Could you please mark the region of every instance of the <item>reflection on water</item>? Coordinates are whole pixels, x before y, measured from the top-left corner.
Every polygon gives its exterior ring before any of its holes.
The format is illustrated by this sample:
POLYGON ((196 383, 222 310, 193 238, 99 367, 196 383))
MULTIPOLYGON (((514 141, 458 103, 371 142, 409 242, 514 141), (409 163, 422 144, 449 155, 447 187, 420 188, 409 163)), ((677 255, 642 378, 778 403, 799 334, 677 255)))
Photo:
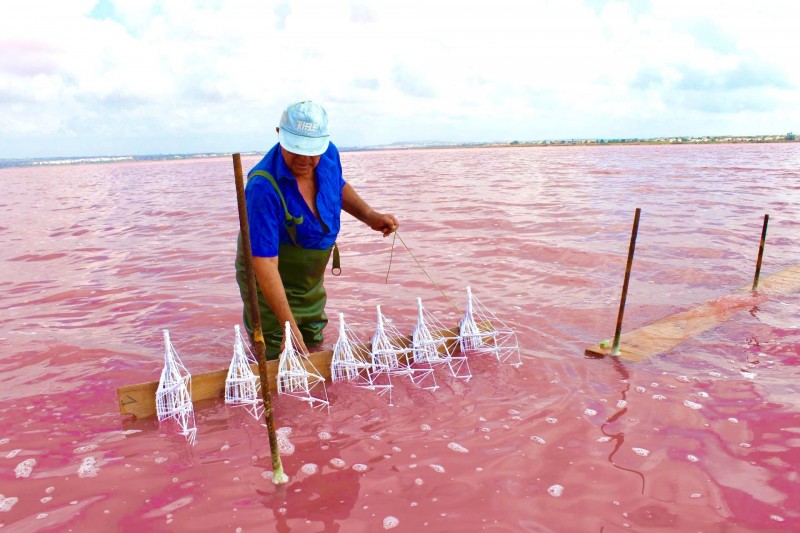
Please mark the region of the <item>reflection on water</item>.
POLYGON ((344 273, 327 281, 330 312, 343 314, 360 339, 373 335, 375 306, 380 304, 402 332, 414 327, 416 297, 447 326, 460 318, 447 299, 460 304, 467 284, 517 333, 525 364, 516 369, 488 357, 469 361, 474 377, 466 384, 439 374, 436 394, 400 380, 393 392, 393 408, 369 391, 339 384, 330 387, 331 414, 313 412, 291 398, 276 398, 276 424, 292 430, 283 461, 292 482, 276 489, 264 476, 271 462, 262 425, 212 399, 195 405, 199 440, 195 449, 152 420, 124 422, 117 413, 116 387, 158 379, 163 353, 161 330, 168 327, 187 367, 195 374, 228 366, 230 328, 242 317, 233 264, 238 226, 231 162, 223 159, 0 170, 0 299, 0 526, 14 530, 186 530, 375 531, 397 522, 397 530, 563 531, 674 530, 798 530, 796 467, 800 462, 798 438, 799 294, 768 294, 753 300, 726 296, 752 280, 764 213, 771 215, 762 272, 765 277, 798 262, 797 234, 800 224, 800 145, 760 145, 507 148, 343 153, 346 178, 377 208, 398 215, 403 238, 415 257, 396 245, 387 282, 391 243, 345 217, 339 239, 344 273), (613 334, 630 232, 630 214, 635 207, 643 208, 623 328, 625 332, 710 300, 731 316, 723 323, 639 364, 583 358, 585 348, 613 334))

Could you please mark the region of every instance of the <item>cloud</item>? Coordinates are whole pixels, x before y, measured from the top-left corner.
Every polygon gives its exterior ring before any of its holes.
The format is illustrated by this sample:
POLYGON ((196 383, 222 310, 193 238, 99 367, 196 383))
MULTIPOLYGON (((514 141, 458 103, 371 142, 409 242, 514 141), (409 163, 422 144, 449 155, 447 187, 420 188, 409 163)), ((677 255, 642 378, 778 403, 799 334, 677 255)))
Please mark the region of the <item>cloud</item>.
POLYGON ((202 2, 160 2, 153 0, 73 0, 69 2, 31 0, 7 5, 0 23, 0 134, 3 138, 0 156, 49 155, 55 145, 75 149, 80 141, 58 144, 52 138, 84 139, 86 149, 115 146, 120 154, 150 150, 156 132, 165 151, 261 150, 275 138, 270 134, 285 104, 309 97, 328 106, 340 146, 412 140, 489 140, 704 133, 742 128, 749 134, 798 129, 800 69, 796 69, 795 3, 782 0, 758 4, 735 0, 684 1, 568 0, 540 4, 521 0, 495 0, 491 4, 453 1, 407 0, 401 3, 354 0, 210 0, 202 2))

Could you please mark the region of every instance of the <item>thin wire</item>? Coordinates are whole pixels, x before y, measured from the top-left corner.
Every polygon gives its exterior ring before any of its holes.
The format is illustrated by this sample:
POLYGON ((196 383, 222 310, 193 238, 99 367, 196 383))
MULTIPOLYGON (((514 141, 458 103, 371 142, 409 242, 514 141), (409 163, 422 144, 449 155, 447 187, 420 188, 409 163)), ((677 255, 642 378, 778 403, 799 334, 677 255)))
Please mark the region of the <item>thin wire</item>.
POLYGON ((392 246, 391 247, 389 263, 387 270, 386 278, 385 280, 385 284, 388 284, 388 280, 391 267, 392 263, 394 244, 395 246, 395 242, 397 235, 397 234, 396 230, 393 234, 392 246))
MULTIPOLYGON (((401 242, 422 271, 433 284, 457 312, 461 312, 459 308, 452 301, 441 288, 433 279, 424 268, 418 259, 414 255, 409 247, 396 230, 394 233, 395 237, 399 238, 401 242)), ((387 269, 386 282, 388 284, 389 270, 391 267, 391 259, 393 254, 394 242, 393 238, 392 251, 390 254, 389 269, 387 269)))

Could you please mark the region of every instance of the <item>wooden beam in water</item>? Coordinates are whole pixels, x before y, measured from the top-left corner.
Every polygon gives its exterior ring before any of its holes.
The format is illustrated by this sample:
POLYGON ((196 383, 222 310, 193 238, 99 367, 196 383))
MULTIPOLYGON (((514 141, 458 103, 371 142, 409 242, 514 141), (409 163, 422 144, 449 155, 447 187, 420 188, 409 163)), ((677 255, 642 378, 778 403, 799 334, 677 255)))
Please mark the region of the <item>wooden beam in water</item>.
MULTIPOLYGON (((671 349, 693 336, 708 330, 725 321, 735 313, 751 308, 758 303, 766 299, 769 294, 783 294, 800 290, 800 264, 788 268, 760 281, 758 291, 753 293, 751 285, 744 287, 725 297, 701 304, 692 309, 675 314, 638 329, 622 335, 620 342, 620 357, 627 360, 637 362, 671 349)), ((586 349, 585 354, 589 356, 601 357, 611 354, 611 343, 601 343, 586 349)))
MULTIPOLYGON (((117 389, 120 413, 124 415, 132 415, 138 419, 156 415, 156 393, 159 381, 124 386, 117 389)), ((191 382, 192 402, 209 399, 224 398, 228 366, 224 369, 192 375, 191 382)), ((305 366, 310 370, 312 365, 326 381, 331 379, 330 367, 333 354, 331 349, 310 354, 305 366)), ((278 371, 278 360, 267 361, 267 372, 269 388, 273 391, 277 390, 276 378, 278 371)), ((450 348, 457 342, 458 327, 434 332, 439 335, 452 337, 450 348)), ((396 340, 404 347, 410 346, 412 337, 408 336, 396 340)), ((357 346, 362 349, 370 351, 370 343, 365 343, 357 346)), ((251 369, 258 376, 258 366, 254 364, 251 369)), ((479 327, 485 325, 481 323, 479 327)))

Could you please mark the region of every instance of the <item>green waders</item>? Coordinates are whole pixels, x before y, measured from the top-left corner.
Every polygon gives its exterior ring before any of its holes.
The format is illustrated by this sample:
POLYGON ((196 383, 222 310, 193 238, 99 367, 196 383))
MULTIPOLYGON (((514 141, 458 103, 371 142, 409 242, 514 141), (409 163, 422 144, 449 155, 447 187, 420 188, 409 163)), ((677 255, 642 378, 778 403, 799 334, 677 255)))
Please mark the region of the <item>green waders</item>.
MULTIPOLYGON (((324 250, 306 249, 295 244, 289 245, 282 244, 279 248, 278 257, 278 269, 290 308, 307 347, 319 345, 323 339, 323 330, 328 321, 324 310, 327 298, 323 283, 325 270, 332 251, 335 246, 324 250)), ((267 304, 259 286, 257 291, 262 330, 266 346, 267 359, 277 359, 284 334, 284 325, 278 323, 277 318, 267 304)), ((237 243, 236 277, 243 302, 247 302, 248 293, 243 251, 240 233, 237 243)), ((250 179, 254 175, 261 175, 269 179, 281 199, 286 216, 285 223, 290 236, 295 243, 296 225, 302 223, 302 217, 296 218, 289 213, 284 199, 273 177, 265 172, 259 171, 251 174, 250 179)), ((243 318, 245 327, 252 339, 253 333, 253 321, 250 316, 250 309, 245 304, 243 318)))

